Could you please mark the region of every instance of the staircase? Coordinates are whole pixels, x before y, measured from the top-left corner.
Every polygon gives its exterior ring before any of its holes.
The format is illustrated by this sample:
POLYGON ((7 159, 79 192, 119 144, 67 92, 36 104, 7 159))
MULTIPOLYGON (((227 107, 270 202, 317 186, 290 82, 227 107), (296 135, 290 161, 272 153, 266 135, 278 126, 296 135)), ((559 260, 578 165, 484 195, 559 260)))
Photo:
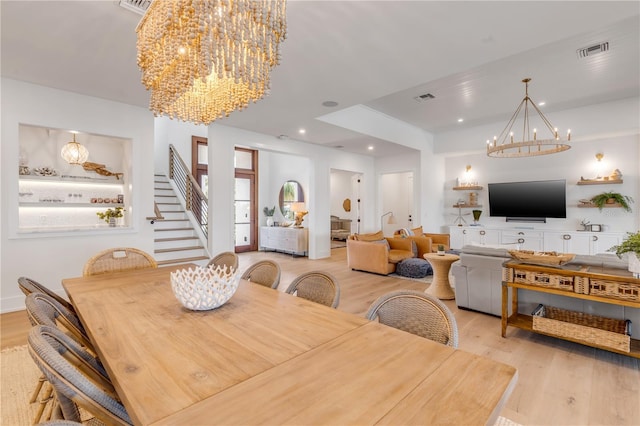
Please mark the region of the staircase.
POLYGON ((159 266, 163 266, 184 263, 194 263, 205 266, 209 259, 208 254, 171 185, 165 175, 154 175, 154 197, 161 213, 164 218, 155 220, 154 227, 154 256, 159 266))

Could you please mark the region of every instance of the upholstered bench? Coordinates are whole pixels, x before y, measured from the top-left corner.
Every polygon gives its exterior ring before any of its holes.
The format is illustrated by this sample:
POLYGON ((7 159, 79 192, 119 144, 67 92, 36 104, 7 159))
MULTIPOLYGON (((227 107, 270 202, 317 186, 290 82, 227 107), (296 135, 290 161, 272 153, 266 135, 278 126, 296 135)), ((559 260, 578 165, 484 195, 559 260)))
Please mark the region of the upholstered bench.
POLYGON ((405 277, 414 278, 423 278, 430 274, 434 273, 433 272, 432 268, 428 261, 418 258, 408 258, 410 259, 405 259, 398 263, 396 269, 397 274, 405 277))

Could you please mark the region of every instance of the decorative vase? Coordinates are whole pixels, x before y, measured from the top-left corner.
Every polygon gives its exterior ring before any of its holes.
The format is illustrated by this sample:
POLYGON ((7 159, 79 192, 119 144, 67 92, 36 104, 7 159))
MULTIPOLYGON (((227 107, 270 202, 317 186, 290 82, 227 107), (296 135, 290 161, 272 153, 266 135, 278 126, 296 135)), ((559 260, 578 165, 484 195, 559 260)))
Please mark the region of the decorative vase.
POLYGON ((193 269, 183 269, 170 273, 171 286, 175 296, 185 308, 192 310, 211 310, 223 305, 232 297, 238 287, 240 279, 240 274, 227 266, 210 267, 201 267, 199 266, 193 269))
POLYGON ((274 226, 274 221, 272 216, 267 216, 266 222, 267 226, 271 227, 274 226))
POLYGON ((112 217, 110 217, 109 220, 109 227, 116 227, 116 218, 112 217))
POLYGON ((479 220, 482 212, 481 210, 472 210, 472 212, 474 220, 474 224, 477 225, 479 224, 479 220))
POLYGON ((628 261, 628 270, 633 273, 635 279, 636 278, 640 278, 640 260, 635 252, 629 252, 628 261))

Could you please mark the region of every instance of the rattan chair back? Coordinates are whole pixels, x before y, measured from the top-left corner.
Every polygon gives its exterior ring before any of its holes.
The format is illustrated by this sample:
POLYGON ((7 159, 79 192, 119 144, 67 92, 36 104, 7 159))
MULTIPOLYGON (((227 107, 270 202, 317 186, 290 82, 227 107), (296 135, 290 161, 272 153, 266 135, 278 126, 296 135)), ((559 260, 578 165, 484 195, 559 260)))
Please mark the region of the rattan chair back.
POLYGON ((18 277, 18 283, 19 287, 23 293, 27 296, 31 293, 37 292, 46 294, 55 299, 59 303, 69 310, 75 312, 75 310, 71 303, 60 296, 45 286, 38 282, 30 278, 26 277, 18 277))
POLYGON ((400 290, 383 295, 372 304, 365 316, 371 320, 378 319, 380 323, 450 346, 457 348, 458 344, 458 333, 456 319, 446 305, 436 298, 423 292, 408 290, 400 290))
POLYGON ((271 260, 263 260, 251 265, 243 274, 241 278, 261 285, 275 289, 278 287, 280 280, 281 270, 279 265, 275 262, 271 260))
POLYGON ((64 419, 77 422, 81 422, 78 406, 92 413, 99 420, 110 425, 128 425, 133 423, 119 399, 104 369, 95 357, 82 348, 77 342, 54 327, 39 325, 32 328, 29 334, 28 341, 29 353, 47 379, 53 386, 64 419))
POLYGON ((325 305, 334 308, 338 307, 340 296, 340 288, 336 279, 329 273, 318 271, 312 271, 303 274, 295 278, 287 288, 286 293, 293 294, 311 301, 325 305))
POLYGON ((237 254, 233 252, 228 251, 224 252, 218 254, 210 260, 207 266, 212 266, 216 267, 220 266, 225 267, 231 267, 234 271, 238 271, 239 262, 239 258, 237 254))
POLYGON ((106 273, 140 269, 153 268, 157 268, 157 263, 153 257, 144 251, 134 248, 127 247, 125 248, 112 248, 100 252, 88 260, 85 265, 83 271, 83 276, 97 275, 106 273))
POLYGON ((66 331, 77 340, 80 344, 93 350, 91 343, 79 319, 75 313, 69 310, 50 296, 43 293, 35 292, 30 294, 26 297, 25 302, 27 313, 32 325, 44 325, 61 328, 66 331))

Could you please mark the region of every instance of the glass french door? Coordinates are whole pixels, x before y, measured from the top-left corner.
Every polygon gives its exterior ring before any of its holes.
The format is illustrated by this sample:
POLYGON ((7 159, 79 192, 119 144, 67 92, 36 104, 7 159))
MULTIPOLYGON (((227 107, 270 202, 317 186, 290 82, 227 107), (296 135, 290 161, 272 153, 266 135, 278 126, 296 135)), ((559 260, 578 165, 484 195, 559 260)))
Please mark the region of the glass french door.
POLYGON ((257 166, 256 161, 257 156, 256 151, 240 148, 236 148, 235 153, 235 191, 234 204, 235 218, 234 222, 235 246, 235 252, 253 251, 257 250, 257 220, 256 187, 257 166))

